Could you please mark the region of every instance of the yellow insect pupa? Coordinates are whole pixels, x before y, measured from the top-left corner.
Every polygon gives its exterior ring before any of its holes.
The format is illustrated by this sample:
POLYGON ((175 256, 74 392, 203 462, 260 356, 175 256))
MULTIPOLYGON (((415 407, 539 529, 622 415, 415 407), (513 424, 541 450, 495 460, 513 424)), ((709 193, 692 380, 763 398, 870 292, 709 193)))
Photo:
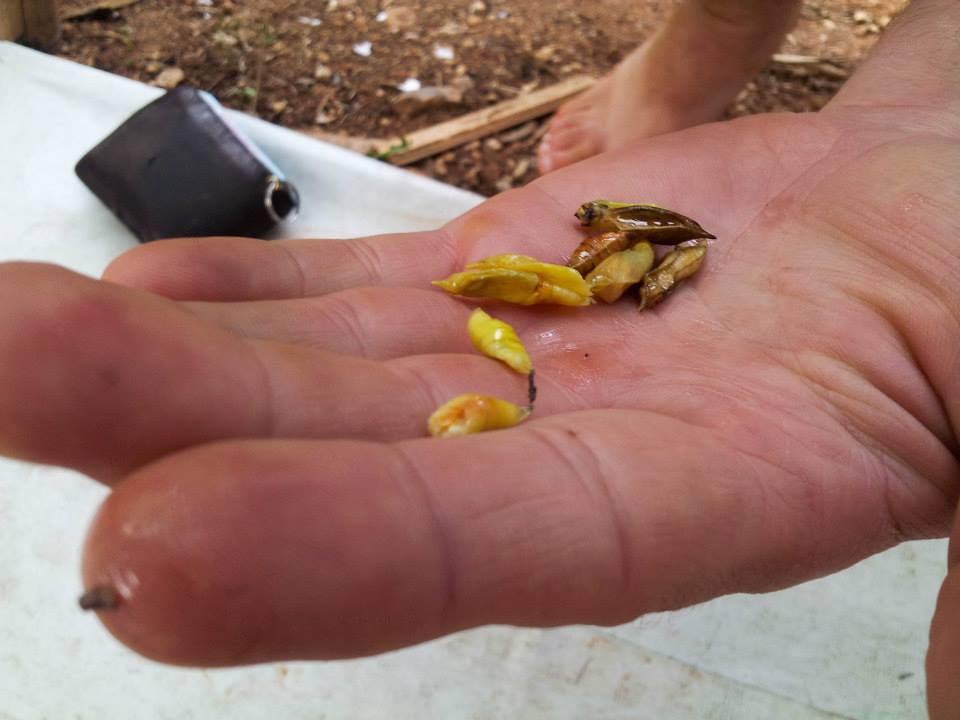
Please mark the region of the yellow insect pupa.
POLYGON ((633 248, 612 254, 597 265, 591 272, 586 275, 586 279, 594 295, 607 303, 611 303, 620 298, 627 289, 641 281, 654 265, 655 255, 652 246, 646 242, 639 242, 633 248))
POLYGON ((522 406, 497 398, 474 393, 467 393, 455 397, 440 406, 428 419, 428 432, 435 437, 452 437, 511 427, 525 420, 531 413, 530 406, 522 406))
POLYGON ((517 372, 528 376, 533 368, 532 362, 526 350, 513 328, 507 323, 492 317, 482 309, 477 308, 471 314, 468 321, 468 330, 472 343, 479 351, 488 356, 501 361, 517 372))
POLYGON ((523 305, 529 305, 545 303, 572 306, 585 306, 593 303, 589 286, 577 271, 562 265, 540 262, 531 257, 514 254, 503 254, 469 264, 464 271, 452 274, 447 279, 432 282, 450 293, 464 296, 492 298, 523 305))

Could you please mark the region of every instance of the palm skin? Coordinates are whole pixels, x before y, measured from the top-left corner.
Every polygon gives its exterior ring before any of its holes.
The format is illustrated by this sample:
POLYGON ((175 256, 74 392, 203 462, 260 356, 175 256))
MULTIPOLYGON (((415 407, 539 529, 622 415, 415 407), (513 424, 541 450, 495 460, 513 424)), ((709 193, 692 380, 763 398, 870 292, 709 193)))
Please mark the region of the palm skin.
POLYGON ((955 2, 914 8, 835 103, 816 116, 771 115, 695 128, 551 174, 524 189, 499 196, 437 232, 347 241, 174 240, 137 249, 114 262, 102 284, 47 266, 9 264, 0 268, 0 418, 0 449, 12 456, 75 467, 116 486, 91 529, 83 566, 86 582, 118 587, 123 603, 101 618, 120 639, 146 655, 174 663, 206 665, 370 654, 482 623, 613 623, 731 592, 769 590, 838 569, 902 540, 946 534, 956 501, 960 284, 955 240, 960 223, 960 123, 946 71, 872 94, 898 48, 923 33, 931 57, 943 57, 924 7, 957 17, 955 2), (689 214, 718 236, 700 273, 655 310, 639 314, 631 302, 584 309, 488 307, 515 326, 534 360, 541 392, 533 420, 511 430, 457 439, 423 438, 426 416, 445 399, 472 390, 522 402, 526 381, 471 349, 465 327, 471 305, 428 285, 478 258, 509 251, 560 262, 582 238, 572 211, 595 197, 653 202, 689 214))

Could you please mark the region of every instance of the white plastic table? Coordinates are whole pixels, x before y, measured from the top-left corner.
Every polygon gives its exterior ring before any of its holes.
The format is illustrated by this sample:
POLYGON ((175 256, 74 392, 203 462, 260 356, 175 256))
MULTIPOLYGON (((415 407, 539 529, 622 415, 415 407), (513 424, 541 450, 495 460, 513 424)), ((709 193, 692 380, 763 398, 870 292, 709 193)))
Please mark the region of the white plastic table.
MULTIPOLYGON (((0 460, 0 720, 102 720, 120 718, 283 720, 529 719, 740 720, 912 719, 925 717, 923 663, 929 619, 945 565, 944 541, 908 543, 833 576, 765 596, 731 596, 682 611, 651 616, 613 629, 574 627, 546 631, 503 627, 483 628, 378 657, 353 661, 288 663, 217 671, 168 668, 142 659, 117 644, 92 616, 78 611, 79 551, 86 527, 107 491, 75 472, 0 460)), ((97 276, 113 257, 136 244, 129 232, 80 184, 71 171, 78 158, 159 90, 0 42, 0 260, 29 259, 55 262, 97 276)), ((334 237, 435 227, 479 202, 476 196, 238 114, 235 119, 298 185, 305 202, 300 221, 280 231, 287 236, 334 237)))

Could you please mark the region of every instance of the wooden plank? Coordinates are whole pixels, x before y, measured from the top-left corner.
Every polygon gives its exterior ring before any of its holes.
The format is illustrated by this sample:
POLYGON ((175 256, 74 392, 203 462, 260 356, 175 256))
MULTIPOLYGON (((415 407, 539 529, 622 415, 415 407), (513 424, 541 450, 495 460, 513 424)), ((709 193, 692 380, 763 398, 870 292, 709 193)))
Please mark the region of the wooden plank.
POLYGON ((407 146, 403 149, 393 153, 386 159, 395 165, 405 165, 436 154, 552 112, 569 99, 592 86, 596 80, 592 77, 579 75, 543 89, 535 91, 424 129, 413 132, 406 136, 407 146))
POLYGON ((60 26, 57 11, 57 0, 22 0, 24 28, 23 38, 28 44, 42 48, 49 48, 59 40, 60 34, 60 26))
POLYGON ((7 41, 17 40, 22 35, 24 30, 22 6, 21 0, 0 0, 0 41, 9 40, 7 41))
POLYGON ((313 128, 301 128, 300 131, 317 139, 361 153, 378 155, 393 164, 405 165, 525 122, 553 111, 569 98, 592 86, 595 80, 588 76, 576 76, 560 83, 418 131, 405 136, 406 146, 401 139, 375 138, 344 135, 313 128))

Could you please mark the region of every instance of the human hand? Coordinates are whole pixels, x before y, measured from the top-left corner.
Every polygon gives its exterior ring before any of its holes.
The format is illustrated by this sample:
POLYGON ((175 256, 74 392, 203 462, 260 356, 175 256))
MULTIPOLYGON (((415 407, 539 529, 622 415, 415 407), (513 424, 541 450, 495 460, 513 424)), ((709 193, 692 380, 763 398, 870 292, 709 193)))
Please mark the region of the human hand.
POLYGON ((930 634, 930 643, 926 659, 927 691, 928 704, 931 720, 955 720, 960 712, 960 683, 957 678, 960 665, 960 513, 955 513, 954 524, 948 556, 948 572, 939 596, 930 634))
POLYGON ((956 2, 918 3, 890 29, 882 45, 832 105, 818 115, 758 117, 700 128, 644 143, 631 152, 597 158, 486 203, 441 231, 354 241, 172 241, 145 246, 117 260, 101 284, 49 266, 9 264, 0 273, 0 451, 16 457, 75 467, 116 487, 91 529, 83 566, 87 585, 109 584, 121 591, 121 606, 100 616, 120 639, 146 655, 170 662, 209 665, 373 653, 482 623, 612 623, 730 592, 768 590, 836 570, 906 538, 943 535, 956 500, 957 313, 960 300, 954 239, 960 218, 957 88, 950 74, 959 57, 949 34, 960 18, 956 2), (699 275, 653 312, 638 314, 630 303, 584 309, 498 308, 493 312, 515 326, 532 354, 541 390, 534 419, 509 431, 441 441, 421 437, 429 413, 452 395, 473 390, 515 400, 524 397, 525 380, 471 350, 464 325, 471 305, 428 287, 469 260, 510 250, 561 261, 580 240, 572 210, 591 197, 652 201, 690 215, 719 237, 699 275))

